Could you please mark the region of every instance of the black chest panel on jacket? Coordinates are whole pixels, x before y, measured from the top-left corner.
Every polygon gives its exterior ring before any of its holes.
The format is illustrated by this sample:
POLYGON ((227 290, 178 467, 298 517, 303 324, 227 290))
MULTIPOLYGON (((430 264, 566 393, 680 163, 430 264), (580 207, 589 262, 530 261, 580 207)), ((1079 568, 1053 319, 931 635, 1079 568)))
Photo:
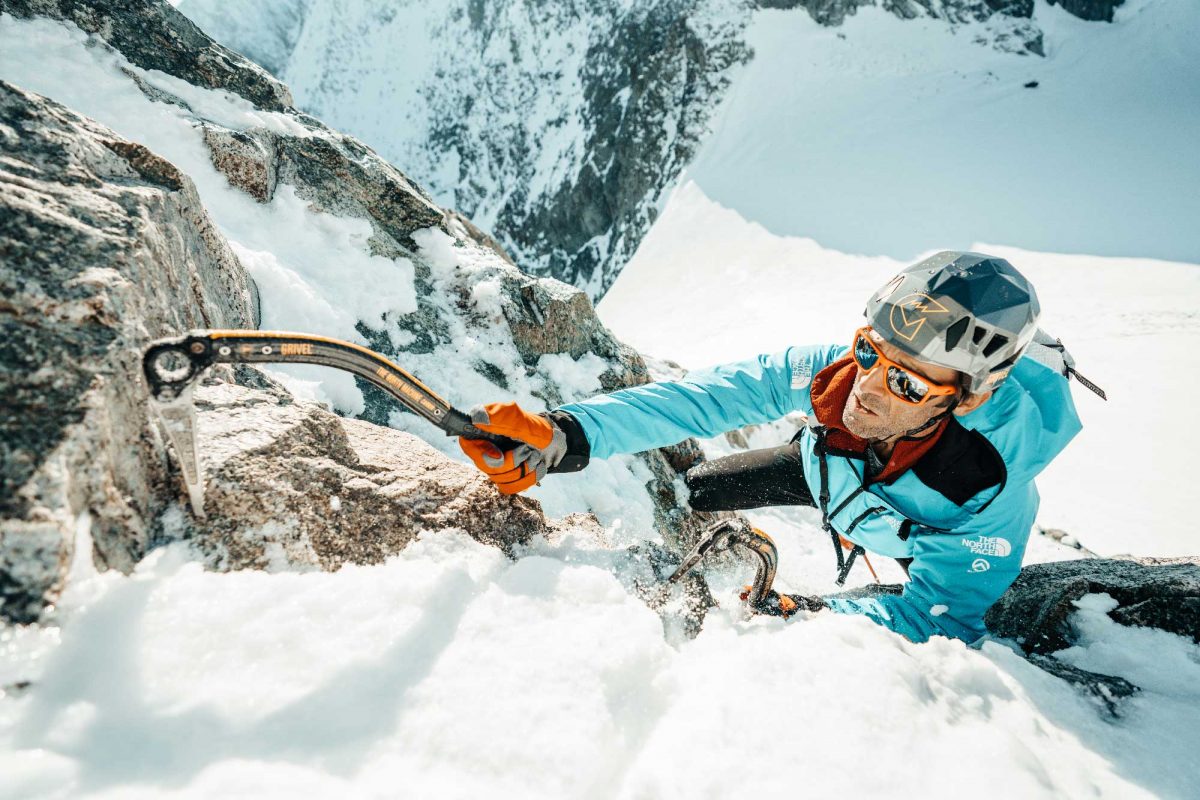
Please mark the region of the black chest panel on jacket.
POLYGON ((1005 484, 1007 473, 1005 465, 996 448, 979 432, 964 427, 953 417, 949 417, 945 430, 935 445, 912 466, 912 471, 925 485, 941 494, 960 507, 980 492, 991 487, 1005 484))

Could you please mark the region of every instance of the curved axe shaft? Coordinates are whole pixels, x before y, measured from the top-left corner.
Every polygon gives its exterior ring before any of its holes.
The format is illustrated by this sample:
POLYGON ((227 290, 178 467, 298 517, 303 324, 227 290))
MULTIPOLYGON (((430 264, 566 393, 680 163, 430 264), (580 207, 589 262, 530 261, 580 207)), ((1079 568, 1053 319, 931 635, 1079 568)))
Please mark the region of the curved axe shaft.
POLYGON ((482 430, 472 424, 468 415, 458 410, 401 367, 380 354, 356 344, 332 338, 301 333, 254 330, 194 330, 186 334, 157 340, 149 345, 143 354, 143 371, 151 396, 152 404, 178 453, 193 510, 198 517, 203 517, 203 488, 191 395, 193 385, 210 366, 221 363, 302 363, 326 366, 351 372, 385 391, 410 410, 442 429, 447 435, 489 440, 505 451, 519 445, 517 441, 482 430))

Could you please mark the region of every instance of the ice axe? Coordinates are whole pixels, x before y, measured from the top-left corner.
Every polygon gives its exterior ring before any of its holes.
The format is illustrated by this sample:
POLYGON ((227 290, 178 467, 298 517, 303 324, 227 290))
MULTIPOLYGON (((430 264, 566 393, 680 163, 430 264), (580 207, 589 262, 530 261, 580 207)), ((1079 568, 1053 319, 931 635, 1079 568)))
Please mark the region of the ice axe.
POLYGON ((192 399, 193 386, 207 368, 215 364, 292 363, 314 364, 349 371, 385 391, 410 410, 442 429, 447 436, 489 440, 505 451, 519 445, 515 440, 479 429, 464 412, 458 410, 408 372, 384 356, 360 345, 327 337, 301 333, 257 330, 194 330, 186 334, 157 340, 148 345, 143 356, 143 371, 150 393, 151 403, 177 453, 194 515, 204 518, 201 465, 195 439, 195 415, 192 399))
POLYGON ((778 559, 777 548, 770 536, 739 518, 722 518, 708 524, 702 531, 696 544, 683 559, 679 567, 667 580, 672 583, 676 583, 709 554, 727 550, 737 545, 750 552, 756 558, 756 574, 746 600, 752 610, 758 610, 769 595, 776 575, 778 559))

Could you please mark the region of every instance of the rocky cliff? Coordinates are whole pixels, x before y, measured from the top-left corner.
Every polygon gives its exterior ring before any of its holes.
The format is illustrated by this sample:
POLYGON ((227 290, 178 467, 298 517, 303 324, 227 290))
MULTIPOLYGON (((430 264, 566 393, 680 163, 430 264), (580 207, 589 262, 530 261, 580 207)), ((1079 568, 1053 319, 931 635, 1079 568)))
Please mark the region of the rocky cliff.
MULTIPOLYGON (((184 0, 179 7, 217 40, 256 59, 290 82, 301 108, 368 142, 392 162, 401 164, 444 205, 454 207, 497 238, 529 273, 555 277, 586 290, 594 301, 604 294, 650 227, 666 194, 704 139, 711 116, 741 64, 753 57, 742 32, 757 8, 794 9, 827 26, 839 26, 862 6, 879 5, 902 19, 935 19, 946 25, 948 35, 965 24, 986 23, 972 33, 982 45, 1037 56, 1045 49, 1031 0, 691 0, 655 0, 541 3, 533 0, 458 0, 436 4, 333 0, 241 5, 233 9, 218 0, 184 0)), ((1085 19, 1109 20, 1121 0, 1064 0, 1063 8, 1085 19)))
MULTIPOLYGON (((647 381, 645 363, 604 329, 581 290, 523 274, 488 234, 435 204, 422 189, 364 145, 293 109, 287 88, 247 60, 215 44, 166 3, 4 2, 0 4, 6 36, 23 19, 36 20, 37 32, 98 62, 109 88, 149 116, 169 108, 174 134, 147 128, 146 136, 172 148, 175 134, 191 142, 179 151, 204 178, 205 200, 220 211, 216 225, 190 177, 161 155, 47 99, 5 83, 0 115, 4 303, 0 307, 5 334, 1 377, 6 394, 0 575, 4 614, 13 619, 34 619, 60 589, 78 525, 92 525, 96 564, 129 571, 153 543, 180 537, 218 537, 233 564, 263 563, 263 547, 245 545, 289 507, 299 521, 305 516, 286 492, 260 492, 284 505, 247 505, 205 532, 178 522, 178 487, 162 440, 149 421, 139 371, 140 350, 151 338, 192 328, 255 327, 260 303, 242 261, 267 257, 225 236, 256 205, 274 207, 282 194, 303 225, 335 227, 346 219, 363 228, 345 243, 366 265, 396 264, 395 281, 411 275, 412 299, 352 321, 348 335, 409 365, 415 357, 485 397, 517 396, 554 406, 578 390, 559 384, 563 369, 583 358, 602 389, 647 381), (466 341, 487 342, 486 348, 463 352, 466 341)), ((533 500, 479 499, 492 491, 457 462, 429 473, 431 455, 401 441, 388 464, 404 462, 415 475, 401 492, 366 437, 342 433, 334 417, 309 410, 284 429, 321 429, 318 438, 348 466, 307 487, 323 497, 370 473, 378 503, 350 501, 340 519, 363 520, 364 509, 387 511, 388 503, 441 507, 441 515, 387 513, 393 527, 374 544, 347 545, 341 534, 317 534, 300 522, 277 551, 328 568, 343 559, 376 560, 404 545, 423 526, 484 524, 476 533, 489 542, 549 530, 533 500), (477 498, 472 514, 457 513, 465 499, 477 498), (433 474, 442 476, 440 494, 427 490, 433 474)), ((691 524, 675 502, 676 472, 700 456, 693 443, 644 456, 645 486, 657 525, 669 541, 687 540, 691 524)), ((404 417, 382 393, 360 381, 361 417, 377 424, 404 417)), ((245 392, 224 405, 257 409, 246 429, 276 430, 267 401, 245 392)), ((311 468, 265 468, 276 481, 313 475, 311 468)), ((275 320, 290 318, 268 292, 262 307, 275 320)), ((283 437, 305 452, 322 449, 288 434, 283 437)), ((336 274, 343 264, 322 262, 315 267, 336 274)))
POLYGON ((150 338, 193 327, 253 327, 251 286, 242 267, 207 215, 189 178, 162 158, 53 102, 0 81, 0 281, 4 299, 0 304, 0 392, 5 398, 0 451, 0 614, 21 620, 34 618, 59 589, 72 552, 78 515, 90 514, 96 564, 129 571, 156 536, 156 521, 175 493, 161 445, 148 425, 145 395, 136 390, 140 346, 150 338))

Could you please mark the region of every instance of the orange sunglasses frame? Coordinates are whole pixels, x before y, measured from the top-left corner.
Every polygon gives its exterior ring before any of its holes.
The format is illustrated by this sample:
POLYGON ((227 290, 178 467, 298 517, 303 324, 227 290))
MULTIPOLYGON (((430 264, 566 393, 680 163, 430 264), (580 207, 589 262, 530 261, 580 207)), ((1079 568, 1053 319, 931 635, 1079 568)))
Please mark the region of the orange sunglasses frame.
POLYGON ((899 394, 893 390, 885 374, 884 383, 889 393, 906 404, 917 406, 923 405, 933 397, 945 396, 955 394, 959 391, 957 386, 941 384, 933 381, 917 372, 900 364, 884 355, 876 345, 868 334, 874 328, 865 325, 857 330, 851 345, 851 355, 857 368, 866 373, 870 373, 880 366, 893 367, 912 377, 916 378, 929 387, 929 391, 920 400, 915 402, 899 394), (877 357, 876 363, 869 369, 864 368, 859 362, 855 353, 858 337, 862 337, 875 353, 877 357))

